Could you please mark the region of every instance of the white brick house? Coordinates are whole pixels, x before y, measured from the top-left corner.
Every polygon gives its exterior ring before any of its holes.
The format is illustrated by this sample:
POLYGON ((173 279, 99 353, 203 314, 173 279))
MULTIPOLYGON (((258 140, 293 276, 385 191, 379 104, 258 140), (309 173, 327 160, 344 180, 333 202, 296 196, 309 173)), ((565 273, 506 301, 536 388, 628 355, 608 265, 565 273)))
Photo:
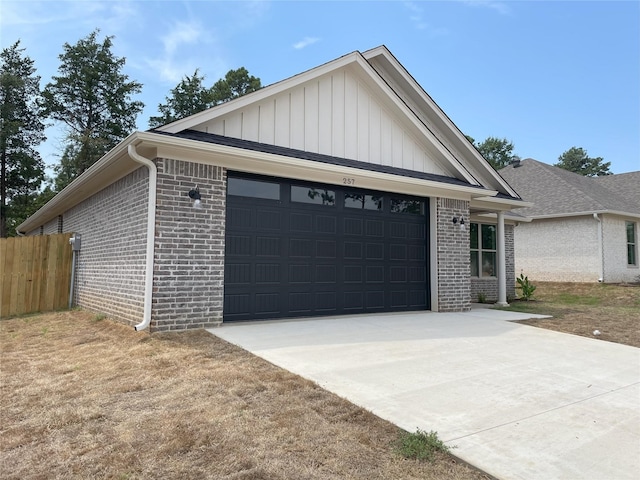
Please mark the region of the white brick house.
POLYGON ((515 229, 516 274, 522 272, 531 279, 541 281, 602 282, 611 283, 636 281, 640 273, 638 258, 638 223, 640 219, 640 171, 592 178, 586 177, 530 159, 500 170, 500 174, 521 194, 523 199, 535 205, 520 210, 531 222, 518 224, 515 229))
POLYGON ((224 321, 416 310, 461 311, 469 309, 472 296, 483 290, 501 303, 514 294, 513 218, 509 211, 526 204, 494 170, 384 46, 364 52, 355 52, 240 98, 149 132, 134 132, 21 225, 18 231, 31 235, 61 231, 83 235, 75 286, 76 304, 154 331, 212 326, 224 321))

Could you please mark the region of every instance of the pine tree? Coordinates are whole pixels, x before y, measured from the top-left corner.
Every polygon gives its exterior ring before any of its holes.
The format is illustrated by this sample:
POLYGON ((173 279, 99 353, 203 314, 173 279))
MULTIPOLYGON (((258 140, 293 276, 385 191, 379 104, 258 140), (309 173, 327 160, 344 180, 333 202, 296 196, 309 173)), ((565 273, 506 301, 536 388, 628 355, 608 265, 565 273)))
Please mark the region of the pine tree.
POLYGON ((56 179, 57 188, 63 187, 87 169, 135 129, 137 116, 142 110, 145 104, 131 99, 133 95, 140 93, 143 85, 134 81, 129 81, 129 77, 122 72, 125 64, 125 58, 118 58, 111 51, 113 37, 108 36, 99 44, 96 38, 100 30, 96 30, 74 45, 64 44, 63 48, 64 52, 59 57, 61 63, 58 69, 59 75, 52 77, 52 82, 47 84, 43 92, 45 112, 53 119, 66 125, 67 129, 65 154, 56 170, 60 178, 56 179))
POLYGON ((44 131, 46 126, 37 102, 40 98, 40 77, 35 75, 34 61, 23 55, 25 49, 19 48, 20 40, 2 51, 1 55, 0 79, 0 158, 1 162, 0 197, 0 238, 15 234, 13 228, 27 217, 31 205, 37 196, 44 177, 44 164, 39 154, 35 149, 45 138, 44 131))

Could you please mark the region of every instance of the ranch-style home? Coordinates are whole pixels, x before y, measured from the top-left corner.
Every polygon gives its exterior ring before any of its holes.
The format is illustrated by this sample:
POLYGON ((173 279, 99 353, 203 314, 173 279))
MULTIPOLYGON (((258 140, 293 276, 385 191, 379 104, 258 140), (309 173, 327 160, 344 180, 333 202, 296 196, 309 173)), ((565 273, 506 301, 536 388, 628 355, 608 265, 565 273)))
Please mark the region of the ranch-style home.
POLYGON ((500 170, 500 174, 522 195, 523 199, 534 204, 519 211, 529 218, 531 222, 518 224, 515 229, 516 273, 522 271, 531 279, 543 281, 596 282, 615 283, 637 281, 640 276, 640 264, 638 258, 638 246, 640 214, 640 171, 590 178, 531 159, 527 159, 500 170))
POLYGON ((231 321, 409 311, 466 311, 479 294, 503 304, 514 295, 513 227, 519 216, 509 212, 526 204, 474 148, 456 126, 387 49, 384 45, 361 53, 357 51, 247 95, 154 130, 134 132, 17 228, 26 235, 74 232, 81 241, 74 287, 75 304, 152 331, 208 327, 231 321))

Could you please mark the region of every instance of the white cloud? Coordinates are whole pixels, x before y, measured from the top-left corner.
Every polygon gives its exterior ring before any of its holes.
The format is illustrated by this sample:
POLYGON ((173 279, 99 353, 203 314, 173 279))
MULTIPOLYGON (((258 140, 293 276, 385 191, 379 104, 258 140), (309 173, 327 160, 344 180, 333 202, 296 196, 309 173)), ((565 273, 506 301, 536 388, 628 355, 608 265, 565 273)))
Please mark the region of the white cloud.
POLYGON ((186 75, 191 75, 197 67, 202 69, 203 65, 197 65, 201 58, 196 59, 197 55, 193 52, 209 51, 213 49, 204 46, 213 43, 212 35, 197 21, 177 21, 170 26, 168 33, 159 39, 163 47, 162 51, 157 57, 148 59, 146 63, 157 72, 158 76, 161 80, 176 84, 186 75))
POLYGON ((447 35, 449 33, 447 29, 442 27, 438 28, 434 27, 424 20, 423 15, 424 9, 415 2, 408 1, 404 2, 404 6, 410 11, 409 19, 418 30, 426 30, 431 37, 447 35))
POLYGON ((469 6, 481 8, 486 8, 494 10, 499 13, 503 15, 507 15, 511 13, 511 9, 505 2, 490 0, 464 0, 461 2, 469 6))
POLYGON ((321 39, 314 37, 305 37, 303 40, 298 42, 293 45, 293 48, 298 50, 302 49, 319 41, 321 39))
POLYGON ((173 55, 178 48, 183 45, 191 45, 196 44, 206 35, 199 23, 191 22, 177 22, 168 34, 161 39, 164 46, 165 53, 168 55, 173 55))

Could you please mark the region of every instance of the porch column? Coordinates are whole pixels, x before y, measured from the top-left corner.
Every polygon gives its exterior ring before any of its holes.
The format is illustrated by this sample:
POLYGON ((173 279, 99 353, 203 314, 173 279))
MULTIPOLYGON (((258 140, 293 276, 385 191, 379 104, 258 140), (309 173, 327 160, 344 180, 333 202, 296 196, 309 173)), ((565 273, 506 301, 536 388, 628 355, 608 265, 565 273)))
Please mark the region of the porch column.
POLYGON ((500 211, 497 214, 497 266, 498 288, 498 296, 496 305, 501 306, 508 306, 506 295, 506 265, 505 242, 504 212, 500 211))

